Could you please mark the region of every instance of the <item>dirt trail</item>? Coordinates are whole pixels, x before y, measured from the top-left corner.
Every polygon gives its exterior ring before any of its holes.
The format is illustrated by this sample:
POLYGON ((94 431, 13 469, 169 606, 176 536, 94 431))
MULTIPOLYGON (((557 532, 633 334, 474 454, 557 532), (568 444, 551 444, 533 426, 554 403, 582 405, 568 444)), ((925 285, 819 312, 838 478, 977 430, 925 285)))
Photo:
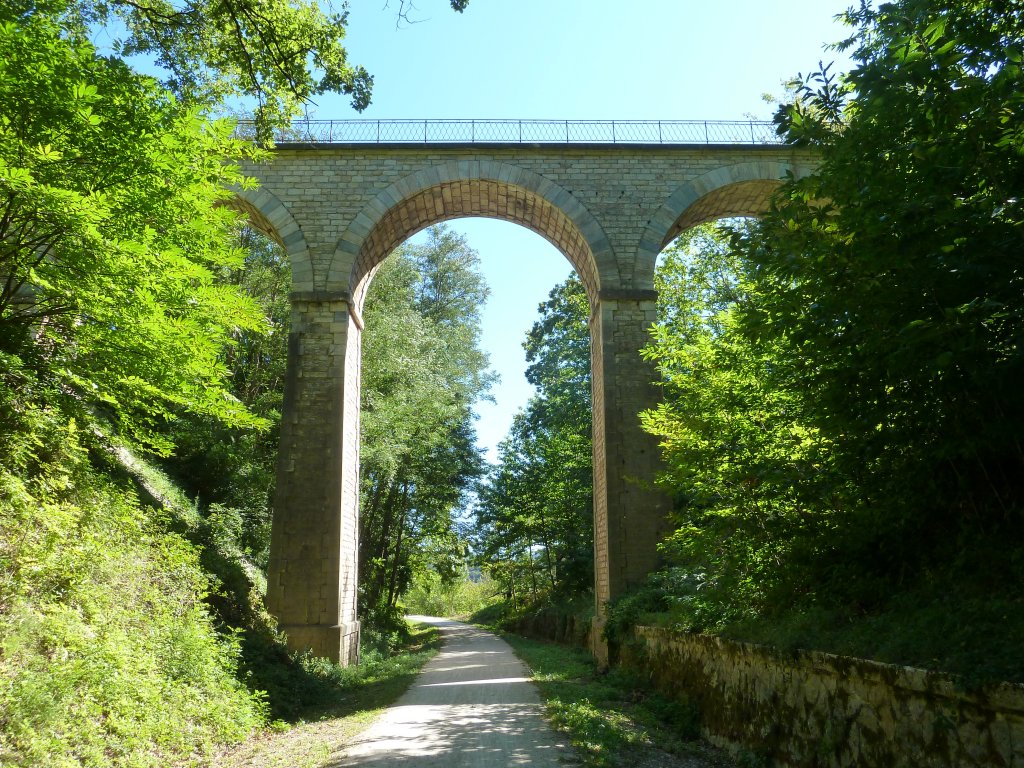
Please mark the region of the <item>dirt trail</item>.
POLYGON ((359 768, 366 766, 473 768, 493 768, 518 765, 546 768, 577 762, 565 739, 552 730, 542 715, 543 707, 526 668, 505 642, 489 632, 458 622, 430 617, 409 617, 415 621, 433 624, 439 627, 445 642, 441 652, 426 665, 410 689, 347 749, 323 768, 359 768))

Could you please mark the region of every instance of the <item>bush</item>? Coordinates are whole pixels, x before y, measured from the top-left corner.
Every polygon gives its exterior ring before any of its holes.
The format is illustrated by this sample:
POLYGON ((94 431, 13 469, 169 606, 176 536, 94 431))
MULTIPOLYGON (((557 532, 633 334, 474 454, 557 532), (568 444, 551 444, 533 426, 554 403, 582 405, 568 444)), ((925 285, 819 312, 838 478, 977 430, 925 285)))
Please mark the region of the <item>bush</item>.
MULTIPOLYGON (((210 583, 199 566, 197 551, 180 537, 161 531, 139 506, 132 493, 92 469, 74 424, 60 424, 56 418, 40 417, 32 439, 41 447, 24 451, 25 466, 0 470, 0 681, 0 763, 15 765, 82 766, 164 766, 185 756, 208 754, 218 745, 238 740, 265 721, 265 704, 236 679, 238 642, 217 632, 204 602, 210 583)), ((7 442, 25 439, 5 435, 7 442)))
POLYGON ((411 613, 431 616, 454 617, 464 617, 469 616, 494 603, 497 598, 498 586, 487 575, 476 581, 471 580, 468 576, 448 583, 443 580, 433 571, 424 571, 415 576, 412 586, 403 598, 406 609, 411 613))

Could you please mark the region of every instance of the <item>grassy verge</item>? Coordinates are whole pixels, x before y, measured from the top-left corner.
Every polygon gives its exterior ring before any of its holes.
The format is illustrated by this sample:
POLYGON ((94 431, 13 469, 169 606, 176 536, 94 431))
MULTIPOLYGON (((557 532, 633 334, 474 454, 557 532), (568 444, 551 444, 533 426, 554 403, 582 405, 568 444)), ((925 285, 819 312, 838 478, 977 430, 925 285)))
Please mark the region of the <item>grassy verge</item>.
POLYGON ((567 734, 586 766, 613 768, 620 766, 672 768, 679 766, 733 766, 724 754, 702 743, 698 737, 698 717, 695 708, 665 698, 652 691, 639 679, 620 670, 599 674, 588 652, 552 643, 527 639, 516 635, 504 635, 505 639, 533 671, 533 678, 546 702, 548 714, 556 728, 567 734))
POLYGON ((613 612, 620 624, 616 631, 623 639, 633 625, 661 626, 677 632, 699 632, 719 635, 727 639, 772 647, 785 653, 798 650, 817 651, 897 665, 915 667, 952 675, 969 689, 1000 682, 1024 683, 1024 660, 1020 652, 1020 638, 1024 636, 1024 599, 999 595, 980 596, 958 593, 952 587, 947 593, 919 590, 894 594, 885 605, 869 612, 846 607, 800 606, 709 627, 696 620, 684 610, 613 612))
POLYGON ((310 768, 326 764, 338 755, 385 708, 394 702, 409 687, 421 668, 440 649, 440 634, 436 627, 415 624, 411 629, 411 638, 402 651, 388 657, 370 651, 359 666, 345 668, 320 660, 306 660, 305 665, 321 680, 321 690, 330 691, 305 707, 293 723, 275 722, 272 727, 241 746, 221 756, 214 763, 215 768, 310 768))

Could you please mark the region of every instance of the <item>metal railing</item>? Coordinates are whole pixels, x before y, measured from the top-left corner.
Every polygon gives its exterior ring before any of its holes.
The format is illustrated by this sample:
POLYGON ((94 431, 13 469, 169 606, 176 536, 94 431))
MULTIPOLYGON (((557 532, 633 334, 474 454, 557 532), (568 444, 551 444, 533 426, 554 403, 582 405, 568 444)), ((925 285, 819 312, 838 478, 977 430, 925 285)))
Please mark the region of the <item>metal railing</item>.
MULTIPOLYGON (((415 120, 408 119, 380 120, 351 120, 303 120, 294 122, 290 127, 275 131, 275 142, 281 143, 328 144, 620 144, 721 144, 754 145, 783 143, 771 121, 714 121, 686 120, 682 121, 552 120, 441 120, 437 119, 415 120)), ((239 121, 236 130, 237 137, 251 137, 255 134, 252 121, 239 121)))

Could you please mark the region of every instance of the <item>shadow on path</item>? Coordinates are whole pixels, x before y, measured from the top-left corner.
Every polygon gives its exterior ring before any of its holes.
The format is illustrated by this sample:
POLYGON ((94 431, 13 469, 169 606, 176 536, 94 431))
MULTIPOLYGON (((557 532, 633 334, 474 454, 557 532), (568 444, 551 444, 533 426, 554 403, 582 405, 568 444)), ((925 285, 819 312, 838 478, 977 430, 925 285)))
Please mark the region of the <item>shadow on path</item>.
POLYGON ((564 739, 553 731, 543 717, 543 707, 526 669, 505 642, 489 632, 457 622, 427 617, 409 618, 438 626, 445 642, 441 652, 426 665, 410 689, 365 732, 323 768, 343 768, 367 766, 444 766, 448 768, 496 768, 500 766, 563 766, 577 761, 564 739))

